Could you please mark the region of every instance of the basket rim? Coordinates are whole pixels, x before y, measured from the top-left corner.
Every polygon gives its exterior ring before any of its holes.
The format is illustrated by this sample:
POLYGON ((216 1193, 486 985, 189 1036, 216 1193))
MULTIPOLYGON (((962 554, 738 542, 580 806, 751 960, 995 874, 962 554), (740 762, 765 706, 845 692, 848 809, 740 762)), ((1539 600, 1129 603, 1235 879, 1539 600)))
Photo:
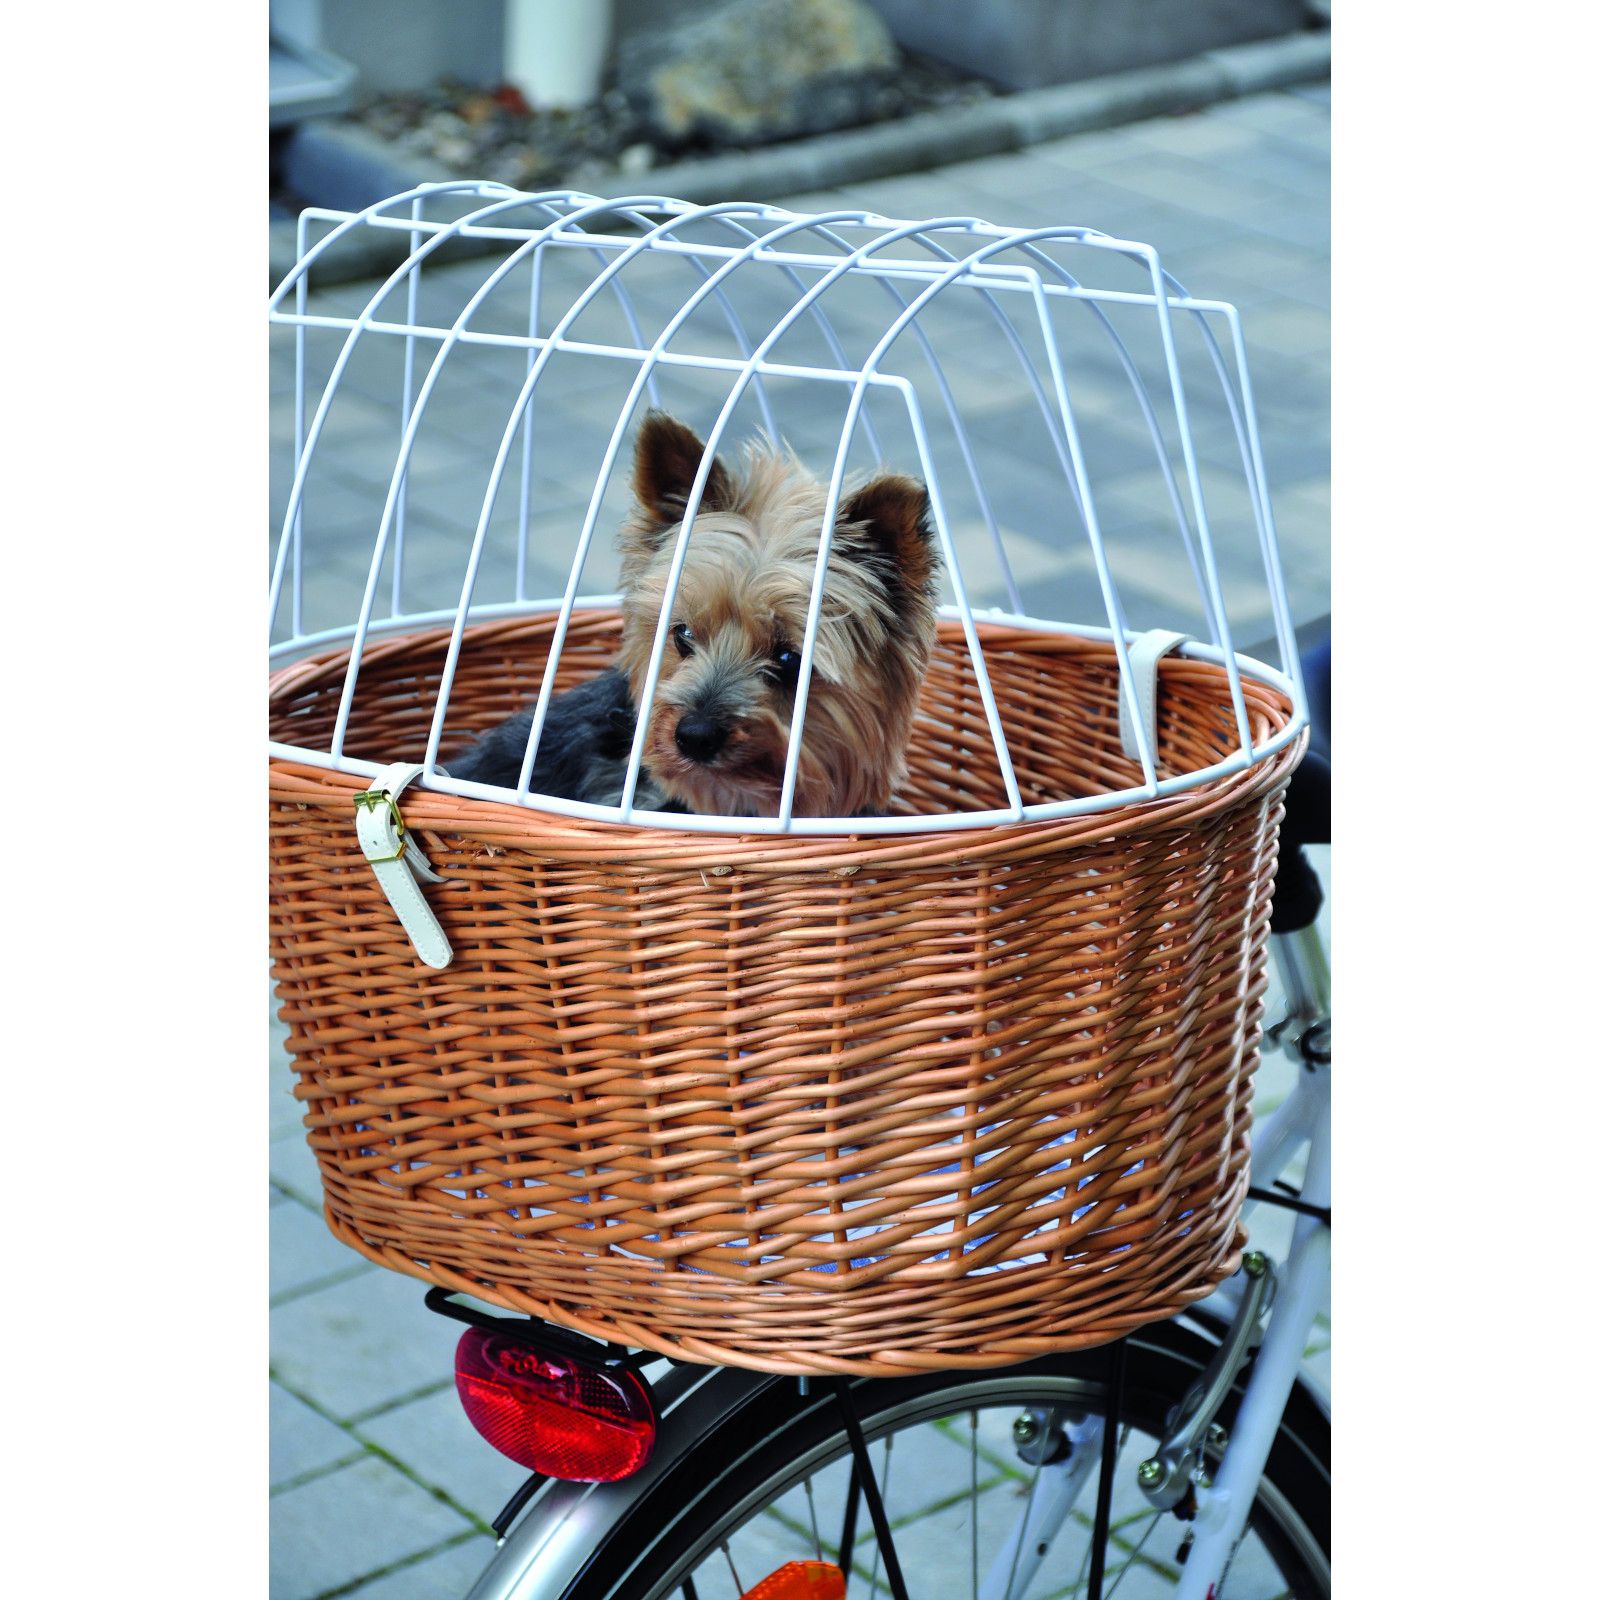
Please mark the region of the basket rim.
MULTIPOLYGON (((1235 652, 1243 683, 1281 702, 1273 711, 1259 708, 1271 728, 1248 760, 1237 747, 1225 760, 1169 780, 1164 796, 1142 786, 1025 808, 1023 814, 972 811, 846 819, 795 817, 784 832, 769 818, 735 819, 644 812, 622 821, 614 808, 536 797, 506 799, 504 790, 424 771, 411 786, 406 804, 409 825, 440 834, 463 834, 487 844, 563 858, 670 867, 698 866, 713 873, 766 865, 786 870, 853 871, 864 865, 978 859, 1015 850, 1055 849, 1148 830, 1190 824, 1266 792, 1289 778, 1310 736, 1299 684, 1271 667, 1235 652), (704 857, 713 845, 719 859, 712 865, 704 857)), ((269 739, 270 797, 274 802, 348 805, 384 764, 269 739)), ((991 638, 1032 635, 1037 642, 1097 651, 1109 645, 1111 630, 994 613, 973 619, 991 638)), ((297 654, 268 677, 269 705, 342 668, 349 651, 324 647, 308 654, 305 638, 293 642, 297 654)), ((363 653, 368 664, 450 638, 449 626, 396 626, 363 653)), ((473 623, 469 631, 482 640, 547 621, 559 603, 519 603, 508 612, 473 623)), ((1210 669, 1221 665, 1222 651, 1191 639, 1172 655, 1210 669)), ((597 597, 585 610, 605 612, 615 597, 597 597)))

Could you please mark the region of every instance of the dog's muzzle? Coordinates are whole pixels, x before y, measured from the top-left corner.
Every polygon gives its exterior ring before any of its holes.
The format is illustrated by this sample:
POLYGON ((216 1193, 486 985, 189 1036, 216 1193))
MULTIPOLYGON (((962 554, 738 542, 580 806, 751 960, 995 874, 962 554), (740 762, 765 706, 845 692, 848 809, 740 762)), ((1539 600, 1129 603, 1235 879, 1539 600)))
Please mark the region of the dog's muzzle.
POLYGON ((709 763, 723 747, 728 737, 728 727, 714 718, 698 713, 690 713, 681 717, 676 726, 675 741, 679 750, 686 758, 699 763, 709 763))

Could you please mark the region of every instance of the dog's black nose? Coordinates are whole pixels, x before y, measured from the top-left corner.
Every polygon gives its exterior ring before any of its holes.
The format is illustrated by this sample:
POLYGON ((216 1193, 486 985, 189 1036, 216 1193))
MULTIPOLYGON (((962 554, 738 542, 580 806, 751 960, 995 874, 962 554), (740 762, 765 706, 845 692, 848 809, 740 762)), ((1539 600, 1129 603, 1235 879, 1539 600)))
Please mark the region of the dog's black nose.
POLYGON ((675 736, 678 748, 689 759, 703 763, 711 761, 726 742, 727 728, 716 720, 698 713, 689 713, 679 719, 675 736))

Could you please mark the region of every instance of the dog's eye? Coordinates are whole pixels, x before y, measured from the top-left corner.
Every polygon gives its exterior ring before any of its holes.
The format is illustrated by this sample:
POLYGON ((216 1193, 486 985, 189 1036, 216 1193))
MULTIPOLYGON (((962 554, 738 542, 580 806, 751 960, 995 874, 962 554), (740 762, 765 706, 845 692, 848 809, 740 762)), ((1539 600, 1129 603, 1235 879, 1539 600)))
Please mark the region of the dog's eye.
POLYGON ((691 654, 694 648, 694 636, 689 626, 681 622, 674 625, 671 631, 671 635, 680 657, 686 657, 691 654))
POLYGON ((796 687, 801 665, 801 651, 785 648, 774 653, 773 664, 780 682, 791 690, 796 687))

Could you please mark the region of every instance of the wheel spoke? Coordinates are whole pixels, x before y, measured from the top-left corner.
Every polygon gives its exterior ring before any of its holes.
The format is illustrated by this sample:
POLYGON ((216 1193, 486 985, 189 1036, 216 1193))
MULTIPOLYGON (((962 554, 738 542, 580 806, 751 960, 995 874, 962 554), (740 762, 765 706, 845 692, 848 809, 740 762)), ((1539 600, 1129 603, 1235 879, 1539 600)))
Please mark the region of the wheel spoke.
POLYGON ((969 1413, 970 1463, 970 1504, 971 1590, 972 1600, 979 1600, 979 1565, 978 1532, 979 1503, 978 1498, 978 1462, 977 1439, 978 1417, 975 1407, 969 1413))
MULTIPOLYGON (((887 1500, 892 1463, 893 1435, 884 1439, 884 1463, 882 1491, 884 1506, 884 1533, 888 1532, 887 1500)), ((884 1555, 885 1539, 881 1536, 875 1540, 873 1562, 871 1577, 871 1600, 876 1600, 877 1594, 880 1557, 884 1555)))
POLYGON ((1149 1523, 1145 1532, 1119 1569, 1115 1578, 1106 1592, 1105 1600, 1111 1600, 1128 1572, 1137 1562, 1143 1549, 1161 1520, 1162 1515, 1160 1511, 1153 1510, 1149 1515, 1149 1523))
MULTIPOLYGON (((710 1600, 710 1592, 745 1594, 742 1561, 756 1583, 770 1565, 754 1554, 778 1538, 793 1561, 834 1562, 846 1576, 853 1600, 923 1600, 962 1592, 953 1568, 965 1542, 969 1600, 1113 1600, 1171 1592, 1183 1575, 1156 1544, 1156 1533, 1174 1525, 1122 1479, 1122 1464, 1149 1452, 1146 1435, 1166 1405, 1132 1389, 1134 1353, 1108 1348, 1065 1385, 1020 1385, 950 1386, 933 1407, 918 1398, 886 1405, 872 1386, 855 1383, 839 1396, 831 1434, 816 1440, 816 1453, 773 1476, 771 1492, 736 1519, 709 1522, 696 1544, 698 1564, 665 1565, 649 1594, 660 1600, 710 1600), (1070 1416, 1072 1448, 1045 1473, 1043 1460, 1019 1461, 1013 1439, 1000 1440, 1007 1414, 1018 1404, 1037 1414, 1070 1416), (872 1560, 865 1560, 863 1523, 872 1530, 872 1560), (894 1459, 906 1455, 896 1483, 894 1459), (752 1509, 762 1531, 749 1532, 752 1509), (1096 1475, 1094 1502, 1083 1505, 1096 1475), (891 1515, 891 1493, 898 1496, 899 1512, 891 1515)), ((1224 1567, 1219 1593, 1235 1594, 1248 1565, 1250 1594, 1286 1600, 1289 1593, 1322 1596, 1327 1592, 1313 1565, 1304 1590, 1281 1551, 1279 1517, 1269 1508, 1270 1522, 1250 1530, 1251 1554, 1224 1567)))
POLYGON ((804 1490, 807 1503, 815 1556, 819 1562, 823 1560, 823 1553, 817 1521, 812 1478, 808 1475, 804 1482, 804 1490))

